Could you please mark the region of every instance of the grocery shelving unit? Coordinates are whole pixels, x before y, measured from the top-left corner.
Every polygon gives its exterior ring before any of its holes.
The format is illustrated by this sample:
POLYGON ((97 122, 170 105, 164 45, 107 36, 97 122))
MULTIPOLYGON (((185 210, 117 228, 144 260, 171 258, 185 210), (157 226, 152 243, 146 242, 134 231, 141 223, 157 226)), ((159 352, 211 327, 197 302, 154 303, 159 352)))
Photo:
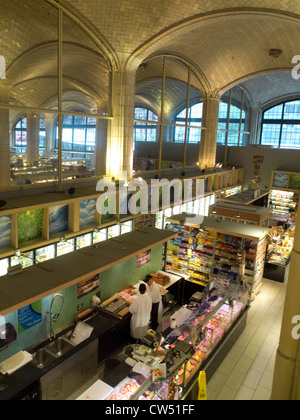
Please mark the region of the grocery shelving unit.
POLYGON ((225 222, 206 217, 201 225, 193 225, 186 222, 187 214, 180 214, 169 219, 168 229, 177 233, 178 237, 168 242, 167 249, 166 270, 183 274, 191 281, 210 288, 215 286, 229 288, 232 284, 242 282, 247 285, 249 301, 253 300, 261 288, 264 269, 267 241, 268 228, 232 222, 225 222))

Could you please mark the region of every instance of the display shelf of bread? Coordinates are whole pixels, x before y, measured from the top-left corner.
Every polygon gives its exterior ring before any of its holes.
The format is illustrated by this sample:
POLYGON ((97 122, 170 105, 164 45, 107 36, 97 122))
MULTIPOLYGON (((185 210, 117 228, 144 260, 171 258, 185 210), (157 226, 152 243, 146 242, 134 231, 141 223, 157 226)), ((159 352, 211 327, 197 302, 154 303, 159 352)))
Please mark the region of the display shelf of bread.
POLYGON ((267 252, 267 262, 272 264, 276 264, 285 266, 288 264, 290 257, 294 244, 295 225, 293 224, 286 230, 281 226, 277 226, 272 228, 270 232, 269 238, 269 242, 267 252))

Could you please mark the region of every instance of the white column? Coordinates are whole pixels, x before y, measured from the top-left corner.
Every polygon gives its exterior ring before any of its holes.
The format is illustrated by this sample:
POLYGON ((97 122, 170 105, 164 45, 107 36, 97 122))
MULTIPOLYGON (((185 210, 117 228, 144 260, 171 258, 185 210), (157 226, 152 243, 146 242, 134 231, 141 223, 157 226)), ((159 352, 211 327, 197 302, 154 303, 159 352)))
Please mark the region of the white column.
MULTIPOLYGON (((10 131, 9 114, 9 110, 4 110, 0 109, 0 187, 8 187, 11 183, 10 157, 10 131)), ((2 85, 3 81, 1 81, 0 94, 0 104, 8 104, 8 96, 9 88, 2 85)))
POLYGON ((260 131, 261 121, 261 107, 256 107, 251 109, 250 126, 250 135, 249 144, 259 144, 260 140, 260 135, 261 129, 260 131))
POLYGON ((40 118, 37 114, 27 113, 27 165, 29 166, 33 166, 35 162, 36 162, 40 159, 39 158, 40 126, 40 118))
POLYGON ((300 336, 299 338, 300 327, 296 327, 300 322, 300 283, 299 279, 300 267, 300 215, 298 211, 296 232, 295 233, 294 246, 291 257, 286 293, 279 344, 277 352, 273 381, 273 386, 271 400, 300 400, 300 336))
POLYGON ((54 123, 55 118, 51 117, 46 117, 44 118, 45 124, 45 156, 50 156, 54 154, 55 142, 55 132, 54 123))
POLYGON ((200 146, 199 155, 199 167, 206 167, 210 168, 215 166, 216 161, 217 141, 217 136, 219 113, 219 106, 220 100, 215 97, 209 97, 204 100, 202 126, 206 128, 205 130, 202 130, 200 146))
POLYGON ((131 178, 133 166, 133 133, 134 115, 135 93, 135 74, 122 70, 116 70, 113 72, 112 85, 112 107, 113 119, 108 126, 110 126, 108 135, 107 152, 107 174, 117 179, 121 171, 126 171, 128 178, 131 178))
POLYGON ((108 125, 108 121, 104 119, 97 119, 96 128, 96 132, 95 151, 94 156, 95 176, 102 176, 106 175, 106 161, 107 147, 108 125))

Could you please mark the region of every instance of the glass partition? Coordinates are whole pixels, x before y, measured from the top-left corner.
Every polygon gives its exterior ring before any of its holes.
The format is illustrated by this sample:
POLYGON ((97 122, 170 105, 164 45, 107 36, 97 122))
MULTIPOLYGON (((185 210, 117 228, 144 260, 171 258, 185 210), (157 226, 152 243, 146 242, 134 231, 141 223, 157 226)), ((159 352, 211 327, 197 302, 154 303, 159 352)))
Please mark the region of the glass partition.
POLYGON ((0 117, 2 138, 0 153, 4 162, 1 169, 0 187, 19 186, 46 183, 57 183, 62 187, 61 182, 106 174, 105 159, 107 139, 107 121, 111 112, 110 64, 93 35, 85 30, 83 23, 79 25, 68 15, 60 10, 60 4, 53 5, 46 0, 25 0, 21 2, 3 2, 0 13, 2 33, 0 40, 1 62, 1 80, 0 99, 0 117))

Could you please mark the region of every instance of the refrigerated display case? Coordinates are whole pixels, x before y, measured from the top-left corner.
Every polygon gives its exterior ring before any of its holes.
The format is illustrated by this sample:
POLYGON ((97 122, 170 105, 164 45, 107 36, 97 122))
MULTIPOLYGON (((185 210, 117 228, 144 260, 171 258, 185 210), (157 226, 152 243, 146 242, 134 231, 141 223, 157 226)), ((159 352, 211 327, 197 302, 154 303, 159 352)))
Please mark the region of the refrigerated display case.
POLYGON ((270 196, 270 200, 269 205, 271 209, 271 219, 275 222, 287 222, 291 219, 294 212, 295 212, 298 200, 298 196, 295 192, 280 190, 271 190, 270 196))
POLYGON ((31 252, 26 252, 24 253, 20 256, 15 256, 11 257, 11 266, 15 266, 16 265, 21 264, 23 268, 26 268, 31 266, 34 265, 34 251, 29 251, 31 252))
POLYGON ((67 241, 61 242, 57 244, 57 255, 58 257, 69 253, 74 251, 75 249, 75 239, 73 238, 74 239, 70 239, 67 241))
POLYGON ((131 220, 129 221, 128 221, 121 223, 121 235, 127 233, 131 232, 133 229, 133 221, 131 220))
POLYGON ((90 233, 83 235, 76 238, 76 249, 80 249, 92 245, 92 234, 90 233))
POLYGON ((49 246, 37 249, 35 252, 36 252, 36 258, 37 262, 42 262, 55 258, 56 251, 55 249, 55 245, 51 245, 49 246))
POLYGON ((94 244, 107 240, 107 228, 104 228, 98 231, 93 232, 93 242, 94 244))
POLYGON ((264 269, 264 277, 273 280, 280 282, 284 282, 287 276, 290 259, 294 244, 295 226, 295 222, 290 222, 286 228, 282 226, 278 226, 274 227, 270 230, 269 239, 267 249, 266 261, 264 269))
POLYGON ((0 276, 3 276, 7 274, 7 271, 9 267, 9 258, 5 258, 5 259, 0 260, 0 276))
POLYGON ((178 323, 174 330, 169 328, 163 332, 157 347, 149 343, 147 337, 139 344, 128 345, 110 359, 105 362, 105 375, 102 380, 114 388, 107 400, 161 400, 184 399, 195 399, 199 371, 206 371, 207 381, 211 378, 235 340, 246 325, 247 311, 247 297, 243 288, 235 286, 225 293, 214 290, 204 298, 202 302, 189 308, 179 306, 173 309, 173 313, 166 316, 176 317, 178 323), (113 365, 113 372, 109 369, 113 365))
POLYGON ((108 239, 110 239, 116 237, 120 235, 121 226, 117 224, 107 228, 108 234, 108 239))

